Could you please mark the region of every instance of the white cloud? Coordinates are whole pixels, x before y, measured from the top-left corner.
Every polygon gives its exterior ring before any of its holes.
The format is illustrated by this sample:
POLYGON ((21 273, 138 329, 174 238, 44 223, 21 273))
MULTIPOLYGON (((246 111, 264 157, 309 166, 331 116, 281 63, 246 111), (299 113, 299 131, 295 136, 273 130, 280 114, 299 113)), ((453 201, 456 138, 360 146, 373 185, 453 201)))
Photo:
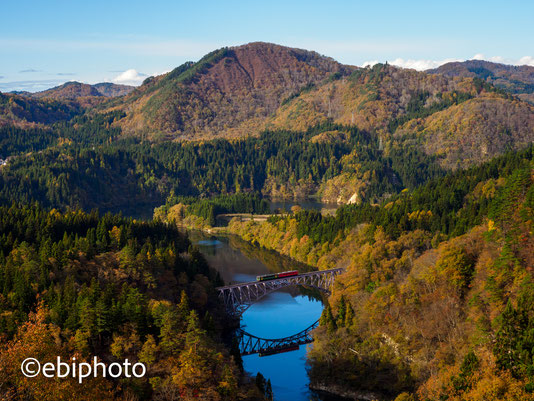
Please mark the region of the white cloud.
MULTIPOLYGON (((439 66, 449 62, 458 61, 463 61, 459 59, 428 60, 422 59, 418 60, 414 59, 408 59, 398 58, 387 63, 397 66, 402 68, 413 69, 420 71, 439 67, 439 66)), ((372 66, 380 62, 376 60, 364 62, 361 66, 362 67, 372 66)))
POLYGON ((140 73, 134 69, 128 69, 120 74, 111 81, 118 84, 136 85, 140 85, 147 76, 148 74, 140 73))
POLYGON ((429 60, 417 60, 411 59, 405 60, 401 58, 396 58, 398 59, 392 60, 390 64, 404 68, 414 69, 420 71, 439 67, 439 66, 449 62, 460 61, 457 59, 429 60))
MULTIPOLYGON (((456 62, 467 61, 463 59, 454 59, 450 58, 441 60, 415 59, 408 59, 398 58, 388 63, 403 68, 414 69, 420 71, 436 68, 444 64, 451 62, 456 62)), ((510 59, 506 59, 500 56, 487 57, 483 54, 477 52, 470 60, 484 60, 499 63, 513 65, 525 65, 534 66, 534 57, 530 56, 525 56, 517 60, 510 59)), ((372 66, 380 62, 376 60, 364 62, 361 66, 362 67, 372 66)))
POLYGON ((526 57, 522 57, 519 61, 519 64, 522 65, 528 65, 534 67, 534 57, 530 56, 524 56, 526 57))
POLYGON ((511 60, 507 60, 504 58, 500 56, 486 57, 484 54, 480 53, 476 53, 472 58, 472 60, 482 60, 489 61, 497 63, 501 63, 517 65, 521 62, 519 60, 515 62, 511 60))

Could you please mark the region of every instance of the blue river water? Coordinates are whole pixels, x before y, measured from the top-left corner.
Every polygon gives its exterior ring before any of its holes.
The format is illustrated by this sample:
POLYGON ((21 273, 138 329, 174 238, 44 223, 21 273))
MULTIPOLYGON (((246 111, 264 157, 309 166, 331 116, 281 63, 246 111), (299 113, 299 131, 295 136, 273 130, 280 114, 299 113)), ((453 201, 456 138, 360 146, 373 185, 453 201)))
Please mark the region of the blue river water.
MULTIPOLYGON (((321 300, 317 296, 305 294, 305 290, 293 288, 272 293, 250 307, 243 315, 241 325, 246 332, 264 338, 279 338, 296 334, 309 326, 319 319, 323 306, 321 300)), ((194 236, 192 239, 199 247, 212 267, 218 270, 226 283, 235 283, 255 280, 256 276, 276 271, 289 270, 296 267, 302 270, 310 267, 298 264, 278 254, 257 248, 232 237, 222 237, 200 238, 195 241, 194 236)), ((260 371, 272 384, 275 400, 280 401, 296 401, 323 400, 323 397, 310 391, 308 387, 309 381, 306 368, 306 349, 314 345, 305 345, 294 351, 261 357, 257 354, 243 357, 244 369, 254 377, 260 371)))
MULTIPOLYGON (((322 308, 322 302, 300 295, 294 295, 282 292, 276 292, 271 294, 245 312, 242 323, 243 328, 249 333, 266 338, 279 338, 289 336, 299 332, 315 322, 321 314, 322 308)), ((309 382, 306 370, 306 349, 312 345, 305 345, 292 352, 261 357, 256 354, 243 357, 244 366, 245 370, 253 374, 260 372, 272 382, 275 399, 280 400, 310 400, 309 382)))

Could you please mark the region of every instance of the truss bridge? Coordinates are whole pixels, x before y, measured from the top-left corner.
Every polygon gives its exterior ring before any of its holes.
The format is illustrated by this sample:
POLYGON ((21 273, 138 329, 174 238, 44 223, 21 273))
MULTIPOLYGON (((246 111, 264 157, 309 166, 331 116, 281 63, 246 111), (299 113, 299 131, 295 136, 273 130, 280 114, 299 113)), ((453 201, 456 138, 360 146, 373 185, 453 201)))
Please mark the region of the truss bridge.
POLYGON ((329 293, 336 276, 343 272, 343 268, 332 269, 298 274, 298 275, 263 281, 257 281, 237 284, 216 288, 219 294, 219 298, 223 301, 227 311, 234 316, 241 316, 251 305, 267 295, 282 288, 300 285, 317 289, 325 293, 329 293))

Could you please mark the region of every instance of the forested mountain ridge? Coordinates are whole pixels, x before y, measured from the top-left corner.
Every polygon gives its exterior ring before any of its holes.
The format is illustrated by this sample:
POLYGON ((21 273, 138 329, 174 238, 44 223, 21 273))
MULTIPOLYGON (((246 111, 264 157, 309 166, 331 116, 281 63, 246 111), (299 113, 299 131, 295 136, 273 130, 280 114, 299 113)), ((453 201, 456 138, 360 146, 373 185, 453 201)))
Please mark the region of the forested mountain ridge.
POLYGON ((450 153, 449 159, 439 160, 444 168, 455 168, 487 160, 504 149, 517 149, 534 139, 534 108, 478 77, 450 77, 445 75, 414 71, 381 64, 366 68, 345 66, 311 52, 264 43, 252 43, 246 45, 214 51, 196 63, 186 63, 168 74, 149 79, 126 98, 110 103, 109 108, 125 111, 126 117, 118 123, 126 134, 157 140, 227 138, 240 138, 273 129, 301 131, 329 121, 365 130, 379 136, 384 143, 391 140, 404 147, 404 141, 414 143, 410 135, 416 133, 416 145, 428 154, 440 157, 445 153, 450 153), (450 150, 441 145, 443 137, 448 137, 450 150), (456 122, 460 119, 466 123, 460 129, 456 122), (481 152, 472 152, 479 147, 481 152))
POLYGON ((171 192, 180 196, 210 196, 243 192, 260 192, 270 197, 298 198, 316 196, 327 202, 347 203, 378 202, 406 188, 410 189, 446 171, 481 163, 505 151, 520 149, 534 141, 534 106, 527 103, 479 78, 449 77, 380 64, 367 68, 345 66, 317 53, 265 43, 251 43, 246 45, 216 50, 195 63, 186 63, 167 74, 150 78, 128 95, 120 97, 86 96, 76 98, 77 94, 95 94, 95 88, 70 82, 48 93, 74 93, 72 100, 35 99, 12 94, 0 96, 1 121, 6 126, 0 133, 0 157, 22 156, 2 168, 0 192, 5 203, 19 199, 38 200, 48 206, 114 209, 127 202, 162 203, 171 192))
POLYGON ((258 133, 264 119, 275 111, 283 100, 298 93, 304 88, 315 84, 335 73, 349 74, 355 67, 345 66, 331 59, 309 51, 259 42, 241 46, 216 50, 195 63, 186 63, 165 75, 148 79, 121 103, 114 103, 114 107, 128 110, 127 117, 120 123, 125 132, 134 134, 145 131, 152 135, 159 132, 170 139, 179 138, 192 139, 222 137, 241 137, 258 133))
POLYGON ((425 72, 439 74, 451 77, 478 77, 512 94, 517 94, 519 98, 534 103, 534 67, 525 65, 515 66, 481 60, 470 60, 462 62, 455 62, 447 63, 435 69, 428 70, 425 72))
POLYGON ((86 84, 74 81, 72 81, 44 91, 29 94, 27 95, 39 99, 45 98, 59 100, 75 100, 84 97, 107 97, 105 98, 121 96, 131 93, 136 88, 132 86, 117 84, 106 82, 94 84, 86 84))
MULTIPOLYGON (((34 95, 43 98, 39 101, 15 95, 2 95, 0 118, 4 125, 31 126, 70 119, 73 115, 85 113, 90 117, 98 113, 119 112, 124 115, 112 124, 123 132, 118 138, 131 136, 155 142, 174 140, 203 140, 217 138, 241 138, 258 135, 264 131, 282 130, 303 131, 327 122, 357 127, 380 139, 382 148, 414 146, 430 156, 436 156, 442 167, 450 169, 482 162, 507 149, 517 149, 534 140, 534 107, 484 79, 488 76, 472 73, 465 77, 442 73, 420 72, 381 64, 364 68, 343 65, 330 58, 309 51, 260 42, 235 47, 219 49, 210 53, 197 62, 188 62, 161 76, 147 78, 144 83, 129 94, 113 98, 106 98, 100 85, 90 86, 72 82, 34 95)), ((528 67, 509 70, 523 71, 524 83, 529 80, 528 67)), ((122 89, 107 87, 107 93, 123 94, 122 89)))

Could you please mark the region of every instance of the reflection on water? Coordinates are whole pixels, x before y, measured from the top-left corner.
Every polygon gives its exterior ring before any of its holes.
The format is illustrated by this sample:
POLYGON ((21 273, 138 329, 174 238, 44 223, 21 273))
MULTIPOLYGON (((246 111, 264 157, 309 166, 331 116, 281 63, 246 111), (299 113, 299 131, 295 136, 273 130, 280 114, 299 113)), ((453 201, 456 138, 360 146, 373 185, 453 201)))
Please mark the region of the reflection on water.
POLYGON ((301 295, 295 295, 285 292, 278 291, 268 295, 259 302, 251 306, 245 313, 243 317, 242 328, 248 333, 266 338, 276 339, 290 336, 299 332, 306 328, 316 321, 320 315, 322 310, 322 301, 301 295))
MULTIPOLYGON (((243 315, 241 325, 246 332, 262 338, 280 338, 295 334, 307 328, 320 317, 322 310, 321 298, 316 291, 297 288, 287 288, 268 295, 250 307, 243 315)), ((258 275, 289 270, 310 271, 311 267, 291 260, 274 252, 255 247, 235 237, 206 237, 203 233, 191 232, 189 234, 192 242, 198 246, 212 267, 218 270, 226 284, 255 280, 258 275)), ((324 400, 322 396, 312 393, 308 388, 309 381, 306 369, 306 349, 312 345, 302 346, 296 351, 261 357, 257 354, 243 357, 244 369, 254 376, 260 372, 271 381, 276 401, 287 401, 324 400)))
POLYGON ((231 284, 241 282, 254 281, 258 275, 262 275, 274 272, 279 272, 291 270, 297 270, 304 272, 314 270, 308 265, 297 262, 270 250, 259 248, 248 243, 235 236, 206 236, 206 234, 196 231, 189 231, 188 234, 192 243, 198 246, 210 265, 218 271, 226 284, 231 284))

